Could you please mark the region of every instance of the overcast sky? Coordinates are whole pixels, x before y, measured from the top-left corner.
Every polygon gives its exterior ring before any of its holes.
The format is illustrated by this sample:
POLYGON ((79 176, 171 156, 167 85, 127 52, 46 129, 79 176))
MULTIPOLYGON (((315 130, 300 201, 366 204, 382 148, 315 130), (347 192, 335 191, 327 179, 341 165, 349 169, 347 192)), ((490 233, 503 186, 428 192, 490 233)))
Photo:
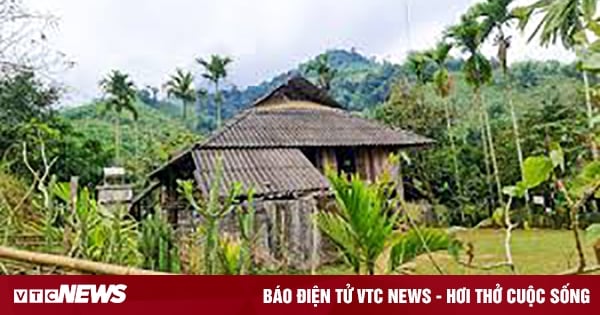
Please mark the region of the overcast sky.
MULTIPOLYGON (((159 86, 176 67, 183 67, 196 72, 200 71, 193 58, 217 53, 231 55, 235 61, 231 68, 230 82, 240 87, 260 82, 289 69, 319 53, 331 48, 355 48, 363 54, 400 62, 408 50, 422 49, 434 44, 445 27, 456 22, 468 7, 477 1, 469 0, 210 0, 27 0, 34 9, 53 13, 60 19, 58 28, 49 38, 51 44, 63 52, 77 64, 59 78, 69 89, 66 105, 99 96, 97 81, 111 69, 120 69, 131 74, 137 85, 142 87, 148 84, 159 86)), ((557 48, 543 50, 532 44, 526 47, 522 38, 513 42, 512 56, 516 59, 569 59, 569 54, 557 48)))

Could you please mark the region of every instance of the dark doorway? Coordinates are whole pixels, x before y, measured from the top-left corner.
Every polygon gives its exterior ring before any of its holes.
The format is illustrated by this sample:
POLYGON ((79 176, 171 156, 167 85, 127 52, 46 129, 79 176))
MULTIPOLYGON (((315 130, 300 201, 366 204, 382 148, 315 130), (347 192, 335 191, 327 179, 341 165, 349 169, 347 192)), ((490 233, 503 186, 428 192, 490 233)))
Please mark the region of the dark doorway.
POLYGON ((321 158, 321 151, 317 149, 313 148, 305 148, 307 149, 302 149, 303 154, 307 157, 312 164, 316 168, 322 171, 323 171, 322 167, 321 158))
POLYGON ((343 173, 350 175, 357 173, 356 162, 356 157, 355 150, 351 148, 346 148, 342 149, 335 149, 336 160, 338 168, 338 174, 343 173))

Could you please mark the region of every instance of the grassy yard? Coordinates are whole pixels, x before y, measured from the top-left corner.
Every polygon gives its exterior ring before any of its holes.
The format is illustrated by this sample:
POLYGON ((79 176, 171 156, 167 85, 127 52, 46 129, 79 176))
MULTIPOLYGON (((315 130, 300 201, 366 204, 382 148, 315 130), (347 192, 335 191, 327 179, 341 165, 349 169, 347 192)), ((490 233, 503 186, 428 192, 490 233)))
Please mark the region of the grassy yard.
MULTIPOLYGON (((563 230, 518 230, 513 232, 513 240, 512 244, 513 258, 519 274, 555 274, 577 266, 577 257, 572 232, 563 230)), ((491 264, 504 261, 504 230, 483 229, 470 232, 463 232, 458 236, 464 243, 473 242, 475 257, 473 263, 477 265, 491 264)), ((439 252, 434 254, 436 260, 448 274, 466 275, 471 274, 511 274, 507 268, 500 268, 488 271, 466 268, 457 263, 446 253, 439 252)), ((414 274, 437 274, 428 258, 423 254, 411 265, 414 274)), ((596 258, 593 252, 592 243, 582 235, 586 258, 588 265, 596 264, 596 258)), ((330 266, 322 268, 321 273, 330 274, 350 273, 345 267, 337 266, 330 266)), ((466 257, 463 252, 460 260, 466 261, 466 257)))

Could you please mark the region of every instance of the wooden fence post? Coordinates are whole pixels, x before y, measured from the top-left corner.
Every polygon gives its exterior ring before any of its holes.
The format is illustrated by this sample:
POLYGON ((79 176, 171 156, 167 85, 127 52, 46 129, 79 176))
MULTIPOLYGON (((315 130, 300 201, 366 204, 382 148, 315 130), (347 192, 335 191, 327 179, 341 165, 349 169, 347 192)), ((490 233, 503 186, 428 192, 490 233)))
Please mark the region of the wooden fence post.
MULTIPOLYGON (((75 215, 77 208, 78 184, 78 177, 72 176, 70 182, 69 191, 70 195, 68 207, 69 214, 67 217, 75 215)), ((67 221, 64 227, 63 238, 63 245, 64 253, 67 254, 71 251, 71 238, 73 234, 73 231, 71 231, 71 227, 67 221)))

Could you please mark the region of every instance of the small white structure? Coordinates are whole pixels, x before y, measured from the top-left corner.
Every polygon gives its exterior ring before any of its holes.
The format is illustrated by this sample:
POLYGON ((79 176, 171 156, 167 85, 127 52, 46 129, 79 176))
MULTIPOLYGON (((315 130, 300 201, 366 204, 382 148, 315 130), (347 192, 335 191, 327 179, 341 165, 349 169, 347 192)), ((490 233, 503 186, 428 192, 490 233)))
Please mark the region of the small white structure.
POLYGON ((120 167, 107 167, 103 169, 104 178, 105 182, 107 179, 114 178, 124 178, 124 177, 126 173, 124 168, 120 167))
POLYGON ((105 205, 129 205, 133 199, 133 186, 125 183, 125 178, 126 172, 124 168, 120 167, 108 167, 103 169, 104 177, 103 184, 97 187, 98 198, 97 198, 99 203, 105 205))

